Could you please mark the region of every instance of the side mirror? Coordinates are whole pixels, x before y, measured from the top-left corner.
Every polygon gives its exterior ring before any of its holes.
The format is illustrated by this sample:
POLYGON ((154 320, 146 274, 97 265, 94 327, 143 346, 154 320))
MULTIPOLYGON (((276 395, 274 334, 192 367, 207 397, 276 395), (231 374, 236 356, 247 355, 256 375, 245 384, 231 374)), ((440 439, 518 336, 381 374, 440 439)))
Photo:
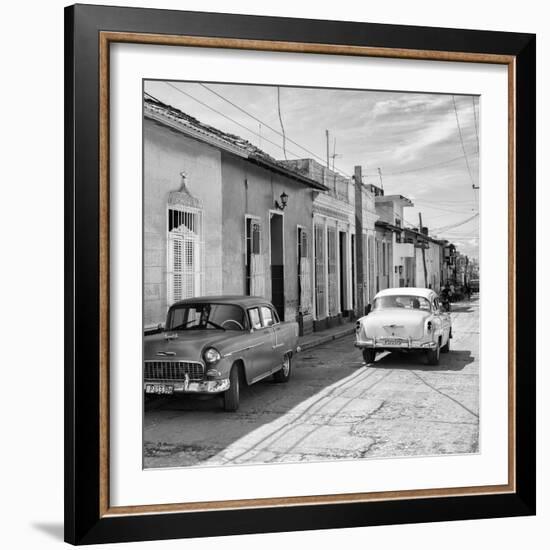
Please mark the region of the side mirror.
POLYGON ((370 302, 365 308, 365 315, 367 315, 371 312, 372 308, 372 304, 370 302))

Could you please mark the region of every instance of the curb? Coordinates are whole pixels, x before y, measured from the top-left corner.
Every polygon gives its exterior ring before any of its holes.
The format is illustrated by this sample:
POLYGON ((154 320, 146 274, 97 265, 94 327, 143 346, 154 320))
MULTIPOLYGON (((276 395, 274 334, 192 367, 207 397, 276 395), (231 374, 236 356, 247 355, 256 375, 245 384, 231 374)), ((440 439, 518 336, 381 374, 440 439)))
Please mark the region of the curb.
POLYGON ((307 350, 320 345, 340 338, 354 333, 355 327, 353 326, 333 334, 327 335, 323 335, 313 340, 299 344, 300 352, 307 350))

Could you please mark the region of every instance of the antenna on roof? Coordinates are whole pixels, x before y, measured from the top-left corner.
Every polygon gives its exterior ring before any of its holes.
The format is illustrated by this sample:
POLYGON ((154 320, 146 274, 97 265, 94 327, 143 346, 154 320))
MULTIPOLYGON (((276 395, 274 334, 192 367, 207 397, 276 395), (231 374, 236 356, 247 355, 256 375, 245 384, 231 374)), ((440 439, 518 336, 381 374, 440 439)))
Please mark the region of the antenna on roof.
POLYGON ((335 171, 335 158, 343 156, 344 155, 338 154, 336 152, 336 137, 334 137, 333 146, 333 152, 330 156, 332 159, 332 170, 335 171))

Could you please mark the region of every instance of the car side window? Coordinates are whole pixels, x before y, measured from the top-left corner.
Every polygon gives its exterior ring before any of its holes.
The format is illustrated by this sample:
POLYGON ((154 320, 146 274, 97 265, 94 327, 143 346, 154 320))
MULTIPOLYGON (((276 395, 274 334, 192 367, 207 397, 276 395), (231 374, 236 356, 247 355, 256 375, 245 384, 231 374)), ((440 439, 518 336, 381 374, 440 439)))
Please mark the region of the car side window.
POLYGON ((277 323, 274 317, 274 313, 272 309, 266 306, 262 306, 261 308, 261 312, 263 321, 263 326, 268 327, 270 327, 277 323))
POLYGON ((251 328, 255 330, 262 328, 262 325, 260 317, 259 309, 257 308, 252 308, 248 310, 248 314, 251 328))
POLYGON ((439 302, 437 298, 434 298, 433 303, 433 309, 434 313, 439 313, 440 311, 439 302))

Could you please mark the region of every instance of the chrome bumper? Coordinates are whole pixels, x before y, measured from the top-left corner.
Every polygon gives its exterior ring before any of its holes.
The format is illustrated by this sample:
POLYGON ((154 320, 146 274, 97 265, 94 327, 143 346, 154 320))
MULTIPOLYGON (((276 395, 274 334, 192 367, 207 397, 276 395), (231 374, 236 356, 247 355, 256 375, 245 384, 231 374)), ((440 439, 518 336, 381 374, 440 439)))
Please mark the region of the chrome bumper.
POLYGON ((224 392, 228 390, 230 386, 230 382, 229 379, 223 379, 219 380, 192 381, 156 380, 145 380, 143 388, 145 392, 148 385, 156 385, 173 386, 173 393, 193 393, 214 394, 224 392))
POLYGON ((430 340, 414 340, 410 338, 371 338, 373 339, 360 340, 356 340, 355 347, 363 349, 363 348, 380 349, 417 349, 421 350, 432 349, 437 346, 437 342, 430 340))

